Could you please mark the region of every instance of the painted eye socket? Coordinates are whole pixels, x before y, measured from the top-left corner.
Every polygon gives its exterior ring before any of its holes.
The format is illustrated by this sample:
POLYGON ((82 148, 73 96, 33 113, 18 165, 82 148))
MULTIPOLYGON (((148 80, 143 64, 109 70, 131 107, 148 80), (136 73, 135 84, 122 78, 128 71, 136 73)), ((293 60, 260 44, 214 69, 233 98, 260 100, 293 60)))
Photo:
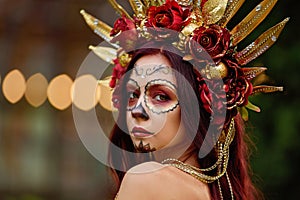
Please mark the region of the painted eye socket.
POLYGON ((156 79, 149 82, 148 83, 145 88, 145 103, 148 108, 153 112, 158 114, 161 113, 165 113, 171 111, 176 108, 179 104, 177 94, 177 90, 175 85, 169 81, 167 80, 156 79))
POLYGON ((127 94, 128 103, 129 109, 135 106, 138 101, 140 95, 138 91, 128 91, 127 94))
POLYGON ((129 108, 129 110, 133 108, 134 106, 135 108, 136 103, 137 103, 140 96, 140 90, 138 85, 137 82, 131 79, 130 79, 126 88, 127 92, 126 90, 127 107, 128 110, 129 108))

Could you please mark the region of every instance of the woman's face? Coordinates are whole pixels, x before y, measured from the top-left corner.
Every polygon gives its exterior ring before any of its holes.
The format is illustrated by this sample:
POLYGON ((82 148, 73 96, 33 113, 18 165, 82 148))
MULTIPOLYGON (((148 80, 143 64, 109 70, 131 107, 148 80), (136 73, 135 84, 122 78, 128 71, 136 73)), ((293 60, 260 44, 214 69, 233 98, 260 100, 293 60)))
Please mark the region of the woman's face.
POLYGON ((183 132, 179 130, 181 119, 181 112, 177 92, 177 83, 169 61, 166 57, 161 54, 155 55, 148 55, 140 58, 136 63, 133 69, 126 87, 127 93, 127 112, 126 117, 128 130, 131 138, 137 150, 141 152, 147 152, 161 149, 167 145, 174 145, 180 141, 181 134, 176 135, 183 132))

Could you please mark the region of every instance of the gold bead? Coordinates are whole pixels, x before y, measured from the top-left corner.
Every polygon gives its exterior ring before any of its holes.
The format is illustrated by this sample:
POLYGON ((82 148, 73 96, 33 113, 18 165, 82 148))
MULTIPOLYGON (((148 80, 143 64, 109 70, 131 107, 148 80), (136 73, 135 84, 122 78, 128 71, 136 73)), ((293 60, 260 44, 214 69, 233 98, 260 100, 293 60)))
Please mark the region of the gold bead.
POLYGON ((210 70, 209 68, 211 78, 225 78, 228 74, 228 69, 226 65, 222 62, 219 62, 218 64, 214 66, 210 66, 210 70))

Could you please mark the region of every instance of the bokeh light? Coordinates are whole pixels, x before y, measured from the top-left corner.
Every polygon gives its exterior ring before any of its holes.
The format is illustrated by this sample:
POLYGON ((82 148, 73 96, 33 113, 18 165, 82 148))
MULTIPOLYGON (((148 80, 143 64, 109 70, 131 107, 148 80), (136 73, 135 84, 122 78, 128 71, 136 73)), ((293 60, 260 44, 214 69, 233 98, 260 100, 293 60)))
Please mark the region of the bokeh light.
POLYGON ((47 80, 42 74, 38 73, 33 75, 27 80, 26 85, 25 97, 29 104, 30 104, 35 107, 37 107, 43 104, 47 98, 47 92, 48 82, 47 80))
POLYGON ((97 95, 99 98, 99 90, 98 83, 95 77, 91 75, 83 75, 77 78, 76 78, 72 87, 72 100, 75 106, 82 110, 86 111, 90 110, 95 107, 98 101, 97 100, 97 95))
POLYGON ((72 101, 71 100, 71 89, 73 82, 71 78, 67 75, 65 73, 54 78, 50 83, 47 90, 47 94, 49 102, 56 108, 60 110, 63 110, 67 108, 71 105, 72 101))
POLYGON ((13 70, 7 74, 3 81, 2 90, 5 97, 9 102, 14 104, 15 103, 19 101, 23 96, 25 92, 26 88, 26 84, 24 76, 19 70, 15 69, 16 70, 13 70))

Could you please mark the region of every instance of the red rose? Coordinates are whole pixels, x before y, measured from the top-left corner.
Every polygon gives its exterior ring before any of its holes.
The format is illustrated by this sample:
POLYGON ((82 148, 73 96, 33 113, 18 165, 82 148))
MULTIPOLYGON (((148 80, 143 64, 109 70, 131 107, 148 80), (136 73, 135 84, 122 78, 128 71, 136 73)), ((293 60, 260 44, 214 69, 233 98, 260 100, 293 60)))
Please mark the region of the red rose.
POLYGON ((200 27, 195 30, 194 30, 192 39, 188 47, 189 48, 192 55, 196 60, 202 60, 203 58, 202 59, 203 54, 199 54, 200 50, 199 47, 195 47, 195 41, 197 43, 196 44, 200 44, 203 48, 211 57, 215 62, 219 61, 226 53, 229 47, 230 41, 230 34, 228 30, 217 25, 212 25, 207 28, 203 27, 200 27))
POLYGON ((120 18, 115 22, 114 27, 111 32, 110 35, 112 36, 116 36, 110 41, 113 43, 117 43, 126 51, 130 51, 135 48, 136 43, 138 39, 138 34, 135 26, 135 22, 123 16, 124 17, 120 18))
POLYGON ((243 72, 240 66, 233 60, 228 59, 226 58, 227 59, 222 59, 222 62, 227 66, 228 72, 227 78, 235 79, 239 76, 243 76, 243 72))
POLYGON ((230 109, 236 106, 243 106, 247 104, 248 102, 248 98, 251 94, 253 89, 253 87, 251 83, 244 74, 242 68, 233 60, 227 59, 223 59, 222 62, 226 64, 228 67, 229 71, 229 75, 225 79, 226 90, 227 96, 227 101, 228 109, 230 109))
POLYGON ((120 79, 126 71, 126 67, 121 65, 118 59, 114 59, 113 61, 115 65, 113 68, 112 76, 111 80, 109 84, 111 88, 114 88, 116 85, 116 81, 120 79))
POLYGON ((211 102, 212 104, 212 95, 209 90, 206 84, 204 83, 206 82, 202 82, 201 86, 200 84, 199 87, 200 99, 202 103, 204 108, 208 113, 212 113, 211 102))
POLYGON ((148 20, 145 25, 148 27, 161 28, 171 29, 177 31, 181 31, 183 28, 189 21, 188 17, 190 12, 188 9, 184 10, 182 8, 176 1, 172 0, 167 0, 166 3, 161 6, 155 7, 157 6, 151 6, 148 10, 148 20))
POLYGON ((201 77, 201 81, 199 83, 199 87, 200 99, 202 103, 204 108, 207 112, 212 114, 214 108, 214 111, 219 111, 226 110, 224 107, 224 103, 226 99, 225 89, 222 81, 215 81, 202 78, 201 77))
POLYGON ((248 98, 251 94, 253 89, 253 87, 249 80, 242 76, 240 76, 236 79, 229 79, 226 84, 226 89, 225 89, 227 96, 227 105, 228 109, 231 109, 236 107, 237 106, 242 107, 240 106, 245 106, 248 102, 248 98))
POLYGON ((135 29, 135 23, 131 20, 124 16, 120 18, 114 23, 114 26, 110 33, 110 36, 114 36, 119 33, 125 31, 135 29))

